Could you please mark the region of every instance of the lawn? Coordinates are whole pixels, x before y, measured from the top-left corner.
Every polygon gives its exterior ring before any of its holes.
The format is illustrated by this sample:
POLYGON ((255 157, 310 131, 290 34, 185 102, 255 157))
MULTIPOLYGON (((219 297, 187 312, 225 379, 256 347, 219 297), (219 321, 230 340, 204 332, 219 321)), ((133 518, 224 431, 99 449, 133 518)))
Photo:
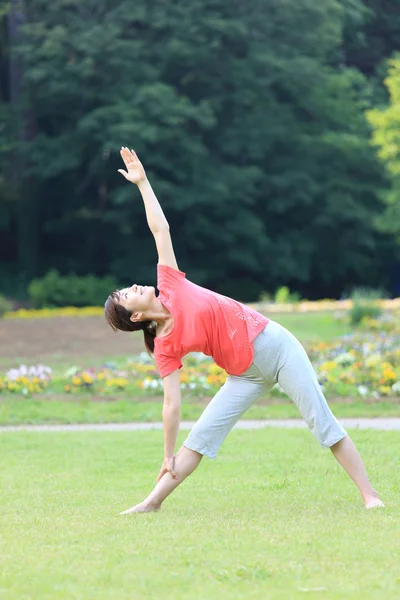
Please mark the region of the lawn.
MULTIPOLYGON (((152 398, 145 402, 140 398, 123 398, 107 401, 79 397, 75 399, 44 399, 40 398, 24 399, 14 397, 0 400, 0 425, 59 424, 86 423, 114 423, 145 422, 161 421, 163 397, 152 398)), ((351 398, 347 400, 339 399, 328 403, 337 418, 350 417, 400 417, 400 402, 396 400, 383 400, 368 402, 364 400, 351 398)), ((301 418, 298 409, 286 396, 280 400, 266 400, 260 403, 255 404, 243 415, 242 419, 274 419, 301 418)), ((205 408, 207 400, 202 402, 193 400, 187 401, 184 397, 181 413, 182 420, 197 420, 205 408)))
POLYGON ((231 432, 215 462, 205 459, 197 471, 168 499, 160 513, 119 517, 119 512, 142 500, 154 484, 162 458, 162 432, 0 433, 1 470, 0 555, 0 597, 9 600, 44 600, 71 599, 122 600, 194 600, 213 599, 280 600, 308 598, 397 600, 400 594, 400 568, 398 559, 400 498, 397 473, 400 453, 400 435, 389 432, 356 431, 353 435, 375 485, 386 503, 386 508, 366 512, 356 489, 327 450, 323 452, 307 431, 264 430, 231 432))

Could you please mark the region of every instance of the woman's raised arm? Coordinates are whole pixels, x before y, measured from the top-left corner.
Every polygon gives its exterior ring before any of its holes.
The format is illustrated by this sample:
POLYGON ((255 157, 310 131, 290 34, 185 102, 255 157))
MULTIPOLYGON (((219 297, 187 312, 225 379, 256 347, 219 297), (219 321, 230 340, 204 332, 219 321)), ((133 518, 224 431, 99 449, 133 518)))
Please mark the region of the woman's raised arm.
POLYGON ((148 225, 155 239, 158 255, 158 264, 166 265, 178 270, 178 267, 173 248, 172 241, 170 236, 169 225, 156 196, 148 180, 143 166, 136 154, 133 150, 123 147, 121 150, 121 156, 125 164, 127 171, 120 169, 119 172, 129 181, 137 185, 142 196, 145 208, 148 225))

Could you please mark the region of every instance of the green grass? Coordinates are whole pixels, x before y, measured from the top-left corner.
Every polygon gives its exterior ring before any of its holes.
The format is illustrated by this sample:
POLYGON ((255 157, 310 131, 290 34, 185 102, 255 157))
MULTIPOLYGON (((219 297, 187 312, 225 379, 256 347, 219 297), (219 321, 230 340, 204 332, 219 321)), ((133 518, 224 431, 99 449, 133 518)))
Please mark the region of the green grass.
POLYGON ((400 594, 400 570, 398 554, 400 496, 397 473, 400 453, 400 437, 397 433, 358 431, 353 435, 374 482, 386 502, 386 508, 366 512, 356 489, 327 450, 323 452, 307 431, 264 430, 260 431, 233 431, 223 445, 216 461, 205 459, 198 469, 166 502, 160 513, 119 517, 119 512, 143 499, 152 488, 162 460, 162 432, 108 433, 7 433, 0 435, 1 470, 0 553, 0 597, 9 600, 95 599, 100 600, 220 600, 294 600, 306 598, 397 600, 400 594))
MULTIPOLYGON (((81 398, 69 401, 38 399, 23 399, 15 397, 8 397, 0 401, 0 425, 36 424, 100 423, 123 423, 135 421, 146 422, 161 421, 162 397, 147 402, 120 400, 102 402, 81 398)), ((331 409, 338 418, 345 417, 400 417, 400 404, 387 400, 370 403, 355 399, 350 402, 342 402, 338 401, 330 402, 331 409)), ((244 414, 243 419, 270 419, 301 418, 295 405, 289 401, 283 401, 279 403, 266 405, 254 405, 244 414)), ((196 420, 204 410, 205 404, 192 402, 182 404, 182 420, 196 420)))
POLYGON ((277 322, 293 333, 303 343, 318 342, 320 341, 329 342, 340 336, 350 333, 353 330, 347 320, 337 320, 332 312, 322 312, 320 313, 311 313, 273 314, 269 315, 271 319, 277 322))

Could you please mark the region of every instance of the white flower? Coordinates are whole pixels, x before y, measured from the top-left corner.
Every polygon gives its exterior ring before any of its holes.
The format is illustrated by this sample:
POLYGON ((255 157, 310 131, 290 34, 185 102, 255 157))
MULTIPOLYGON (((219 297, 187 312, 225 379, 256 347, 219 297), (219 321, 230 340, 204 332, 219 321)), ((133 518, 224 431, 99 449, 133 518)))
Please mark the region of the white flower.
POLYGON ((361 396, 365 396, 369 393, 369 389, 368 387, 363 385, 359 385, 357 389, 358 389, 358 391, 361 396))
POLYGON ((67 378, 74 376, 79 370, 79 367, 75 366, 74 366, 72 367, 71 367, 64 373, 64 377, 67 378))
POLYGON ((351 364, 355 361, 355 357, 350 353, 346 353, 340 354, 340 355, 336 357, 335 362, 340 365, 343 366, 351 364))
POLYGON ((149 364, 153 363, 153 359, 151 358, 147 352, 141 352, 138 356, 136 361, 142 364, 149 364))
POLYGON ((397 393, 400 394, 400 381, 396 381, 392 386, 392 391, 397 394, 397 393))
POLYGON ((18 378, 20 374, 18 369, 12 369, 7 372, 6 377, 9 381, 13 381, 17 379, 18 378))

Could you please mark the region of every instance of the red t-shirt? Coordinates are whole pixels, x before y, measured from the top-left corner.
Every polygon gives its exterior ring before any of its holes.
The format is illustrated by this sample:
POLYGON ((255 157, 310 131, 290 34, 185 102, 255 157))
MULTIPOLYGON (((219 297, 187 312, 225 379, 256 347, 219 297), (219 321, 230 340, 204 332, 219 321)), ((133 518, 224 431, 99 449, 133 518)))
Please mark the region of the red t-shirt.
POLYGON ((159 300, 172 314, 174 321, 173 330, 165 336, 155 338, 155 350, 154 355, 159 372, 162 378, 182 367, 181 358, 191 352, 201 352, 213 358, 216 364, 223 368, 228 374, 239 375, 245 372, 253 362, 253 350, 252 341, 266 326, 269 320, 258 312, 234 300, 199 286, 187 280, 185 273, 164 265, 157 265, 159 300))

